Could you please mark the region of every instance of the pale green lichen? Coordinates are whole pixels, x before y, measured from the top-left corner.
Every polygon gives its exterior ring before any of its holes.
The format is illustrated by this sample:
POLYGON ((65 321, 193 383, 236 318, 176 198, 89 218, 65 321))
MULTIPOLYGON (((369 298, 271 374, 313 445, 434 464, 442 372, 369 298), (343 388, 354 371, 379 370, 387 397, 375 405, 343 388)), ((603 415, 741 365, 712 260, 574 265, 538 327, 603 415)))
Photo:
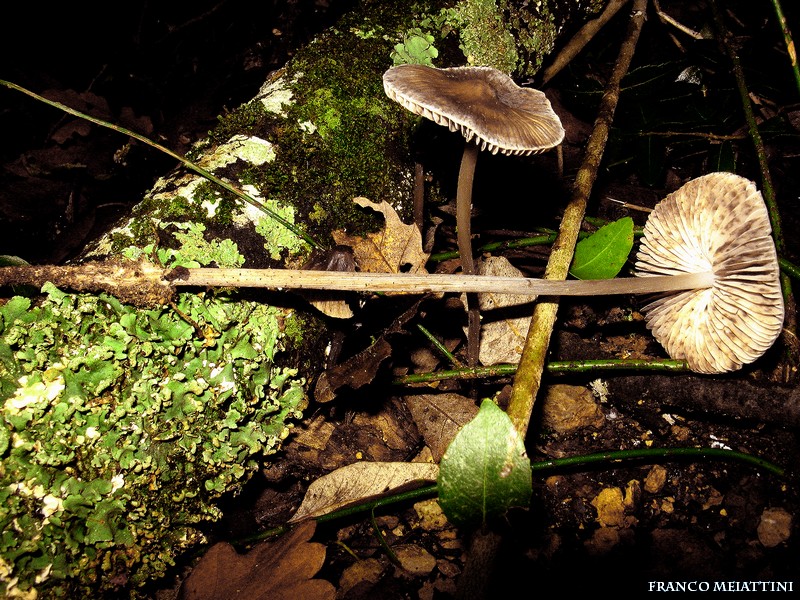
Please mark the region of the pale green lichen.
POLYGON ((460 45, 468 64, 479 66, 490 66, 506 73, 511 73, 516 70, 519 62, 515 38, 509 29, 504 17, 507 4, 505 0, 465 0, 458 5, 456 19, 460 26, 460 45))
POLYGON ((577 1, 539 0, 520 4, 502 0, 460 0, 451 6, 434 13, 421 13, 390 52, 394 64, 413 63, 433 65, 437 57, 444 56, 448 64, 435 66, 457 66, 464 65, 489 66, 519 77, 535 75, 554 48, 558 36, 568 22, 591 15, 601 9, 606 0, 577 1), (462 58, 458 61, 448 49, 455 39, 462 58))
POLYGON ((205 169, 214 170, 231 164, 237 160, 241 160, 252 165, 260 165, 275 159, 275 152, 273 144, 256 136, 249 136, 237 134, 204 155, 198 164, 205 169))
POLYGON ((203 540, 197 526, 220 516, 213 501, 223 492, 237 488, 257 466, 257 457, 274 452, 305 405, 304 383, 295 369, 280 366, 279 359, 284 349, 283 323, 291 319, 291 311, 262 304, 196 294, 180 294, 176 308, 140 310, 124 305, 110 297, 66 294, 46 284, 44 300, 36 304, 23 297, 12 298, 0 310, 0 382, 2 461, 0 472, 0 596, 38 593, 40 597, 97 597, 104 592, 134 588, 164 573, 180 552, 203 540))
POLYGON ((438 57, 438 51, 434 45, 436 40, 432 34, 424 32, 421 28, 413 28, 404 35, 403 41, 395 45, 392 51, 391 56, 394 65, 407 64, 420 64, 429 66, 433 66, 433 60, 438 57))

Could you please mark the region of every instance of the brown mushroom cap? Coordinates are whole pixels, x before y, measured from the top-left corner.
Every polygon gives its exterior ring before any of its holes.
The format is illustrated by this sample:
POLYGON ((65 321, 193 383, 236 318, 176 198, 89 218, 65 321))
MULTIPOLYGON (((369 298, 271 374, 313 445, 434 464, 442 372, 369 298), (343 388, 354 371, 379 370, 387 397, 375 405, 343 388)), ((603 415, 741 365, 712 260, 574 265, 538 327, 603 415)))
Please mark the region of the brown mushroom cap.
POLYGON ((713 287, 676 293, 661 298, 644 307, 647 325, 672 358, 685 359, 693 371, 703 373, 720 373, 736 370, 760 357, 774 342, 782 330, 784 309, 777 256, 772 236, 769 216, 761 194, 751 181, 730 173, 712 173, 690 181, 660 202, 649 217, 636 261, 636 275, 645 276, 712 271, 714 275, 713 287))
POLYGON ((563 140, 564 130, 548 99, 541 91, 517 86, 509 76, 491 67, 458 67, 441 69, 422 65, 408 64, 392 67, 385 72, 383 79, 386 94, 412 112, 463 134, 468 142, 474 138, 481 150, 487 149, 494 154, 498 152, 511 155, 528 155, 544 151, 558 145, 563 140))

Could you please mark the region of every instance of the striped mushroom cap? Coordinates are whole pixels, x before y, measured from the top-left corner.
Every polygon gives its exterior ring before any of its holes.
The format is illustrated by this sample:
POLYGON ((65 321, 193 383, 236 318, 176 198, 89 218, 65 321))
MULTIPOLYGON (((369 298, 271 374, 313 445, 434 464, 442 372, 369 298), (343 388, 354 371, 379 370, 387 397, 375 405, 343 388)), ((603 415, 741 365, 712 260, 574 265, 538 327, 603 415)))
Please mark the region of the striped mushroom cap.
POLYGON ((657 205, 647 222, 636 262, 636 274, 640 276, 712 271, 715 279, 712 287, 681 292, 662 297, 644 307, 647 325, 672 358, 685 359, 692 371, 712 374, 736 370, 760 357, 774 342, 782 330, 784 309, 776 250, 771 235, 769 216, 761 194, 751 181, 731 173, 711 173, 688 182, 657 205))
POLYGON ((383 76, 384 88, 387 95, 410 111, 463 134, 468 142, 474 139, 481 149, 511 155, 528 155, 545 151, 561 143, 565 133, 561 123, 545 95, 541 91, 517 86, 509 76, 491 67, 459 67, 439 69, 422 65, 407 64, 389 68, 383 76))

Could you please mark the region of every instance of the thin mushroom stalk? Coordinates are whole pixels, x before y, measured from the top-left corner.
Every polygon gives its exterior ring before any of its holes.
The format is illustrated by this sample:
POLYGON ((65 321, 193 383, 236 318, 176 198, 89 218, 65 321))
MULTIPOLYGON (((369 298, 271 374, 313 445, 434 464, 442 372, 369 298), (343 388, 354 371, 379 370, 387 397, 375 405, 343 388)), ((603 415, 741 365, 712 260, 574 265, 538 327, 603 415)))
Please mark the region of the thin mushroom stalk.
MULTIPOLYGON (((457 67, 441 69, 415 64, 406 64, 389 68, 383 76, 384 88, 387 95, 413 113, 429 119, 454 131, 460 131, 466 140, 459 172, 456 201, 457 240, 463 273, 468 276, 475 273, 471 236, 471 216, 473 179, 479 149, 497 153, 516 155, 528 155, 545 151, 561 143, 565 133, 560 120, 541 91, 517 86, 510 76, 490 67, 457 67)), ((467 293, 468 324, 468 358, 471 366, 477 362, 480 326, 479 310, 476 297, 467 293)))

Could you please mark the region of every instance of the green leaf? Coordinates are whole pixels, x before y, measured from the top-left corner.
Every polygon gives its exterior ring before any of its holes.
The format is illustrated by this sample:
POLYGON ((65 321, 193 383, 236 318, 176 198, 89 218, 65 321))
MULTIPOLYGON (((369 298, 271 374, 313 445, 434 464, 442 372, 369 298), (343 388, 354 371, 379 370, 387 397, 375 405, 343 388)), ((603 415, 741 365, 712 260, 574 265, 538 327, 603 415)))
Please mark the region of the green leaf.
POLYGON ((617 221, 607 224, 577 244, 572 265, 569 272, 573 276, 579 279, 609 279, 615 277, 624 265, 629 255, 633 245, 633 220, 629 217, 623 217, 617 221))
POLYGON ((512 507, 528 507, 532 491, 532 480, 530 462, 525 451, 524 442, 506 413, 489 400, 484 400, 476 417, 462 428, 451 443, 441 460, 437 484, 440 504, 449 521, 459 526, 468 525, 480 525, 502 516, 512 507))

